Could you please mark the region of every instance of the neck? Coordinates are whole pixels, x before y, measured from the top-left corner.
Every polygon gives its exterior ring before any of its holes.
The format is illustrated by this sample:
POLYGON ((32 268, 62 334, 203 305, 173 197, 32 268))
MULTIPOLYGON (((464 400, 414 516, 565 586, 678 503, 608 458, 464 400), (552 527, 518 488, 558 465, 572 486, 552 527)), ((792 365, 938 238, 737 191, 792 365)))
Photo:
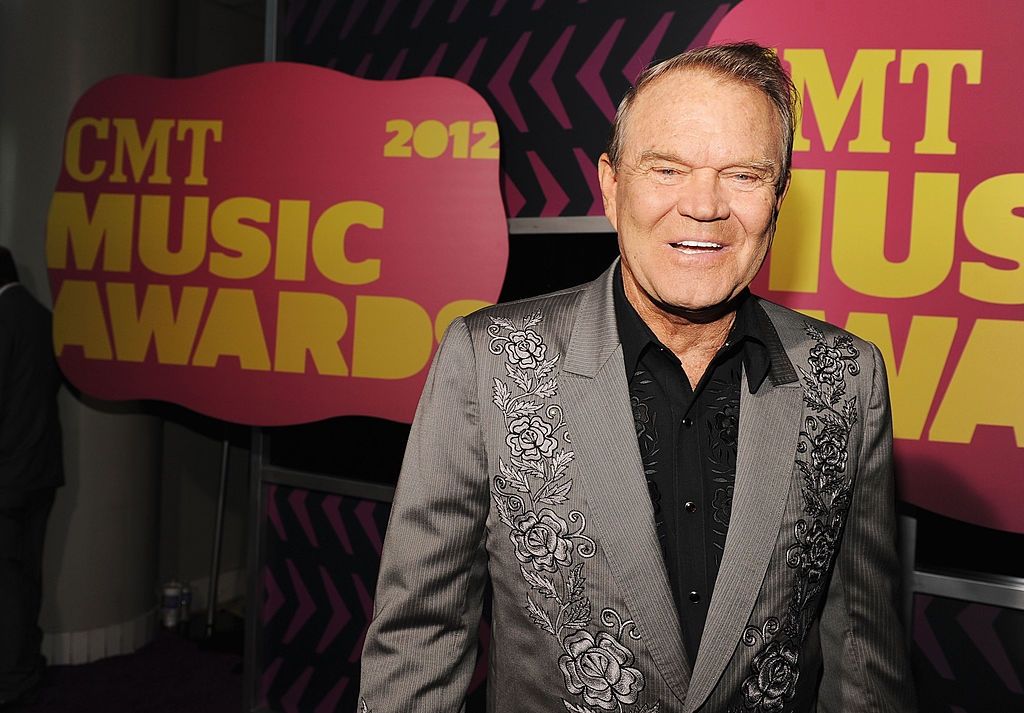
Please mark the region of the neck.
POLYGON ((673 352, 682 365, 692 387, 696 387, 711 361, 724 344, 736 317, 737 299, 705 310, 689 311, 675 308, 657 303, 631 280, 625 280, 623 286, 628 301, 662 344, 673 352))

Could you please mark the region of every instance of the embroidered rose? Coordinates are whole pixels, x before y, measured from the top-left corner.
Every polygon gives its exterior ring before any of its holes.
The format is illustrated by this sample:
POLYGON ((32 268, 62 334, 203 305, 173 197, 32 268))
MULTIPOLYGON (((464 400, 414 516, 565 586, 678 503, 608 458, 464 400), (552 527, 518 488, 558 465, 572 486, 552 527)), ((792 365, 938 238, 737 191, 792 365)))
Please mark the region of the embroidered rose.
POLYGON ((820 382, 826 383, 836 386, 844 381, 844 366, 842 354, 840 350, 823 342, 818 342, 811 348, 808 363, 820 382))
POLYGON ((738 415, 734 406, 728 405, 721 411, 715 414, 714 421, 714 426, 723 444, 731 446, 736 444, 738 436, 738 415))
POLYGON ((557 445, 557 440, 552 437, 553 429, 552 425, 537 415, 521 416, 511 421, 508 426, 509 433, 506 437, 506 442, 510 449, 513 456, 522 458, 529 461, 536 461, 553 456, 557 445))
POLYGON ((538 513, 530 511, 516 517, 513 521, 514 527, 509 536, 515 547, 516 557, 525 564, 531 563, 536 570, 541 571, 556 572, 558 566, 567 567, 572 563, 573 543, 567 536, 568 527, 565 521, 549 509, 545 508, 538 513))
POLYGON ((524 368, 536 368, 540 361, 544 359, 546 352, 546 346, 539 335, 531 329, 513 331, 509 333, 505 349, 509 363, 524 368))
POLYGON ((715 493, 712 504, 714 512, 714 520, 720 524, 727 527, 731 517, 731 510, 733 495, 733 486, 729 485, 724 488, 718 488, 715 493))
POLYGON ((806 536, 802 558, 804 564, 807 569, 806 574, 810 582, 817 583, 824 574, 831 560, 836 545, 834 533, 819 520, 815 520, 806 536))
POLYGON ((648 405, 637 396, 630 396, 630 402, 634 421, 638 435, 642 433, 650 420, 650 414, 648 405))
POLYGON ((760 653, 754 658, 752 665, 755 675, 750 677, 744 682, 743 691, 747 706, 768 713, 777 713, 782 711, 786 701, 792 697, 799 677, 799 651, 791 641, 773 641, 760 653))
POLYGON ((566 688, 575 695, 583 694, 586 704, 605 710, 611 710, 636 702, 639 692, 645 687, 642 673, 632 666, 634 659, 633 653, 606 632, 599 632, 596 639, 587 631, 582 630, 567 637, 563 643, 567 652, 560 657, 559 664, 565 679, 566 688))
POLYGON ((831 424, 826 424, 813 440, 811 457, 814 468, 826 476, 833 476, 845 470, 847 461, 847 429, 841 425, 831 424))

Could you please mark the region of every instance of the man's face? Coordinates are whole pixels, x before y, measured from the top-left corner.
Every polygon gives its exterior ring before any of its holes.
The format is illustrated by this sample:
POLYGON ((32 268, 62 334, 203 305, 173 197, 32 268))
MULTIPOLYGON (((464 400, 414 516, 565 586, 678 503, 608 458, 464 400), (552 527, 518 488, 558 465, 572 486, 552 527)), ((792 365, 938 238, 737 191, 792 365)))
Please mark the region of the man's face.
POLYGON ((780 126, 772 102, 758 90, 697 70, 681 70, 657 79, 637 96, 624 128, 620 167, 613 169, 606 154, 600 159, 599 174, 606 214, 617 231, 627 296, 663 312, 688 314, 711 310, 738 295, 752 280, 764 261, 774 227, 774 216, 782 201, 775 189, 782 163, 780 126))

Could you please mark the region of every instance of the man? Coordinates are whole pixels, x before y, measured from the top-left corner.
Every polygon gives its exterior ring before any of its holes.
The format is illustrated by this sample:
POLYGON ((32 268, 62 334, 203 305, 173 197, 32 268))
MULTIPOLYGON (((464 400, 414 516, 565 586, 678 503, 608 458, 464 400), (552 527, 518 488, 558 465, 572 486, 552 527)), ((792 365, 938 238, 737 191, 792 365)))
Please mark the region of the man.
POLYGON ((621 260, 593 283, 547 296, 489 308, 454 323, 438 352, 414 422, 388 531, 372 621, 363 654, 362 707, 375 713, 458 710, 474 664, 475 634, 486 583, 494 590, 488 709, 499 711, 683 712, 910 711, 915 707, 897 620, 890 417, 884 369, 877 348, 842 331, 749 295, 747 288, 765 258, 789 180, 796 92, 771 51, 750 43, 693 50, 648 69, 619 107, 609 148, 598 168, 606 213, 618 234, 621 260))
POLYGON ((56 488, 63 484, 62 446, 55 394, 62 380, 53 356, 50 313, 20 285, 11 252, 0 246, 0 710, 16 707, 39 682, 46 660, 39 654, 42 634, 38 624, 41 596, 41 574, 43 539, 56 488))

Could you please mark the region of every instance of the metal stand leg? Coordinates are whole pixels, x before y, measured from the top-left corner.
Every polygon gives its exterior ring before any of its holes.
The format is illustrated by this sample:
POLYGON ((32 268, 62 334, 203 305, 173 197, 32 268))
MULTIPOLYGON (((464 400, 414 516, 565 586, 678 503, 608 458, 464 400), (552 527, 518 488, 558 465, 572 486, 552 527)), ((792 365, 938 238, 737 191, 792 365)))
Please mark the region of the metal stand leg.
POLYGON ((262 594, 260 573, 263 569, 262 558, 262 546, 264 526, 264 495, 263 484, 264 446, 263 431, 255 426, 250 433, 249 490, 249 514, 247 556, 248 573, 243 668, 243 712, 255 711, 259 700, 259 686, 262 658, 262 642, 264 637, 259 616, 259 607, 254 604, 261 600, 262 594))
POLYGON ((217 601, 222 537, 230 447, 230 443, 226 438, 222 444, 222 457, 215 525, 213 538, 212 555, 207 601, 205 637, 209 639, 213 635, 217 601))
POLYGON ((909 651, 913 641, 913 609, 915 589, 915 570, 917 521, 916 517, 909 515, 899 515, 899 545, 902 575, 903 621, 906 641, 909 651))

